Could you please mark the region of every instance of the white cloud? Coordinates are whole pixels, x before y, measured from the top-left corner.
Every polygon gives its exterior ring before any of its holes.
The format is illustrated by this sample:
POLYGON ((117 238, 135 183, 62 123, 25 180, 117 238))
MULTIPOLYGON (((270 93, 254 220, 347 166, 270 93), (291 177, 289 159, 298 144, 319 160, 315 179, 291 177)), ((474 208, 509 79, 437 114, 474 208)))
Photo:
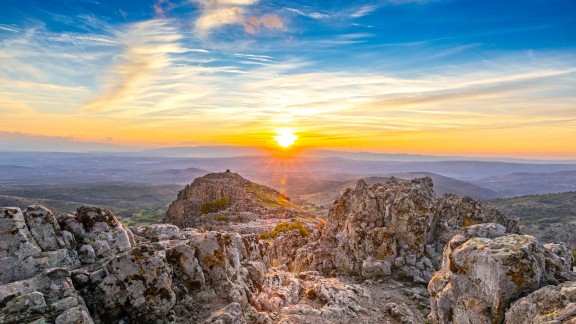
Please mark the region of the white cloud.
POLYGON ((201 36, 205 36, 213 30, 226 25, 242 25, 246 33, 255 34, 259 32, 263 29, 284 29, 284 24, 282 20, 278 15, 272 14, 265 14, 258 16, 249 14, 249 10, 250 6, 257 4, 260 0, 190 0, 201 8, 201 14, 195 22, 195 31, 201 36))
POLYGON ((19 30, 15 28, 12 27, 0 26, 0 30, 8 31, 13 32, 19 32, 19 30))
POLYGON ((358 18, 369 15, 370 14, 374 12, 381 7, 377 5, 365 5, 356 10, 351 15, 352 18, 358 18))
POLYGON ((284 9, 302 16, 306 17, 320 20, 321 19, 326 19, 330 18, 330 15, 322 13, 316 12, 312 12, 308 13, 298 9, 287 7, 284 8, 284 9))

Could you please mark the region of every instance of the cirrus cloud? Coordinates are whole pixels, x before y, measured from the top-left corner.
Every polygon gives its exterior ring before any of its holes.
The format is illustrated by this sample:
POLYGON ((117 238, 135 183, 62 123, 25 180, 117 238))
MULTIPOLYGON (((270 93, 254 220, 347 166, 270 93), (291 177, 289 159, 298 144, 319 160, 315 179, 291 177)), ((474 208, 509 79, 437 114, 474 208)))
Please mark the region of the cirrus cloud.
POLYGON ((281 18, 277 15, 268 13, 260 16, 250 15, 250 6, 258 4, 259 0, 192 0, 193 3, 200 7, 201 13, 195 24, 195 29, 201 36, 205 36, 215 29, 221 27, 228 25, 241 25, 246 33, 251 34, 256 34, 265 29, 273 29, 280 30, 284 29, 285 25, 281 18))

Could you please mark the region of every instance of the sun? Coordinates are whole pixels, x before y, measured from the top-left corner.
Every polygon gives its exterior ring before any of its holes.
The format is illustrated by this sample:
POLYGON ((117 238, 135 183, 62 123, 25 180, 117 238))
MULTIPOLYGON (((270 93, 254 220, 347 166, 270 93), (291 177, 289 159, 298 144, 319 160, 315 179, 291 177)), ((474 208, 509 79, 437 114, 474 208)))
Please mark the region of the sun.
POLYGON ((274 138, 280 147, 287 148, 292 145, 293 145, 298 138, 298 136, 294 134, 293 130, 290 128, 281 128, 283 129, 279 129, 276 131, 277 135, 274 138))

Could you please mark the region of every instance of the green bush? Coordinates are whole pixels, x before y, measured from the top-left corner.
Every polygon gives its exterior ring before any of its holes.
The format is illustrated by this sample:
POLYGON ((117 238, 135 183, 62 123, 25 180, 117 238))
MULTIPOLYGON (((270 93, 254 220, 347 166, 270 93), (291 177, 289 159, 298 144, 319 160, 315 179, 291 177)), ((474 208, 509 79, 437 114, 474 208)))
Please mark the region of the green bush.
POLYGON ((269 232, 260 233, 259 238, 264 239, 276 238, 280 233, 287 232, 294 230, 298 230, 300 235, 303 237, 306 237, 310 235, 310 233, 304 224, 300 222, 283 222, 276 224, 275 228, 269 232))
POLYGON ((224 210, 225 209, 229 206, 229 201, 230 200, 225 197, 223 197, 219 199, 211 202, 207 202, 203 204, 200 206, 200 210, 201 214, 206 214, 213 213, 224 210))
POLYGON ((259 240, 260 239, 263 240, 267 240, 271 238, 269 233, 268 232, 264 232, 258 235, 259 240))
POLYGON ((227 216, 226 215, 218 214, 215 216, 215 220, 219 222, 228 222, 229 220, 227 216))

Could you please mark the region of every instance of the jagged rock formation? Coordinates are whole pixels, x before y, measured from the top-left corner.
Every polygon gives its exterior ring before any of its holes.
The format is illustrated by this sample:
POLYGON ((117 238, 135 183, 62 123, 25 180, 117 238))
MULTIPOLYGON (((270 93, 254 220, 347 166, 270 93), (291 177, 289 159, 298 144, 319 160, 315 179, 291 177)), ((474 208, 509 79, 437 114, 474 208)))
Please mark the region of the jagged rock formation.
POLYGON ((0 208, 0 284, 4 284, 34 276, 49 268, 60 267, 72 269, 80 265, 76 250, 67 249, 75 245, 75 240, 71 233, 61 230, 52 213, 46 209, 38 206, 30 206, 24 214, 17 208, 0 208))
POLYGON ((397 292, 393 302, 386 298, 373 299, 367 290, 382 294, 381 288, 372 287, 368 289, 357 284, 344 282, 337 278, 326 278, 315 272, 290 273, 285 266, 270 267, 266 249, 271 242, 259 241, 256 236, 192 229, 181 230, 174 225, 160 224, 136 229, 135 233, 123 226, 112 212, 101 208, 80 207, 75 214, 63 215, 56 218, 49 210, 39 206, 30 206, 24 215, 18 208, 1 208, 0 212, 4 233, 2 255, 2 284, 0 288, 0 318, 3 323, 110 323, 117 322, 160 323, 272 323, 317 322, 343 323, 355 318, 367 323, 377 318, 386 319, 403 318, 405 322, 418 323, 423 320, 422 315, 406 305, 414 302, 407 297, 415 292, 397 292), (388 301, 388 313, 380 314, 384 301, 388 301), (59 250, 47 251, 56 247, 46 242, 58 242, 59 250), (25 223, 26 217, 33 217, 34 221, 25 223))
POLYGON ((551 323, 576 323, 576 282, 572 281, 561 284, 557 286, 547 286, 533 293, 514 302, 510 308, 506 313, 506 323, 511 324, 528 324, 551 323))
POLYGON ((183 228, 192 227, 200 227, 208 229, 229 230, 242 233, 259 232, 270 229, 279 220, 285 220, 297 216, 306 215, 305 211, 290 201, 286 196, 271 188, 247 180, 236 173, 224 172, 226 173, 212 173, 194 180, 192 184, 187 185, 178 195, 177 199, 170 204, 166 216, 165 221, 183 228), (247 222, 249 226, 241 226, 247 222))
MULTIPOLYGON (((305 236, 298 230, 289 230, 267 239, 259 239, 259 235, 201 228, 180 228, 169 223, 129 229, 122 225, 111 211, 94 207, 81 207, 73 214, 55 216, 42 206, 31 206, 23 213, 17 208, 0 208, 0 323, 73 323, 349 323, 423 323, 430 311, 430 295, 432 299, 432 319, 438 323, 483 322, 501 322, 509 304, 523 295, 535 292, 518 301, 507 311, 511 314, 525 313, 534 323, 553 312, 558 320, 569 319, 572 313, 573 289, 569 285, 537 291, 540 287, 576 278, 570 271, 573 261, 570 251, 561 243, 542 245, 532 237, 515 234, 518 229, 515 221, 470 199, 447 195, 436 199, 429 177, 402 183, 394 179, 370 187, 361 181, 335 202, 325 222, 307 225, 311 235, 305 236), (422 285, 440 268, 430 283, 430 294, 422 285), (551 297, 533 307, 529 303, 540 299, 551 297)), ((225 210, 195 217, 204 225, 210 225, 207 219, 221 212, 253 213, 298 210, 283 206, 264 206, 260 190, 250 189, 253 184, 234 174, 218 174, 182 191, 171 207, 187 223, 190 211, 213 208, 219 199, 230 198, 225 210), (232 181, 234 187, 220 190, 232 181), (196 193, 203 187, 209 194, 196 193)))
MULTIPOLYGON (((448 195, 438 198, 434 195, 432 180, 426 177, 409 181, 399 181, 393 178, 382 184, 367 186, 363 180, 359 181, 355 189, 349 189, 332 205, 325 225, 319 234, 319 238, 312 238, 310 244, 302 246, 293 253, 292 271, 299 271, 305 269, 317 271, 327 274, 337 274, 360 275, 366 278, 384 277, 392 275, 397 278, 406 279, 425 284, 440 267, 443 247, 448 240, 463 227, 479 223, 494 222, 500 223, 510 232, 518 232, 517 221, 507 218, 496 210, 485 207, 471 199, 448 195)), ((290 242, 281 242, 279 249, 284 250, 290 246, 290 242)), ((276 254, 286 257, 286 251, 282 251, 276 254)))
MULTIPOLYGON (((503 323, 505 313, 511 302, 526 294, 534 291, 543 286, 576 278, 570 271, 572 266, 572 255, 564 244, 543 245, 531 236, 506 233, 504 227, 498 224, 481 224, 464 229, 460 235, 456 235, 445 247, 442 270, 436 273, 429 284, 432 312, 432 317, 435 323, 503 323)), ((513 321, 514 316, 506 316, 506 322, 515 323, 524 323, 513 321)))

